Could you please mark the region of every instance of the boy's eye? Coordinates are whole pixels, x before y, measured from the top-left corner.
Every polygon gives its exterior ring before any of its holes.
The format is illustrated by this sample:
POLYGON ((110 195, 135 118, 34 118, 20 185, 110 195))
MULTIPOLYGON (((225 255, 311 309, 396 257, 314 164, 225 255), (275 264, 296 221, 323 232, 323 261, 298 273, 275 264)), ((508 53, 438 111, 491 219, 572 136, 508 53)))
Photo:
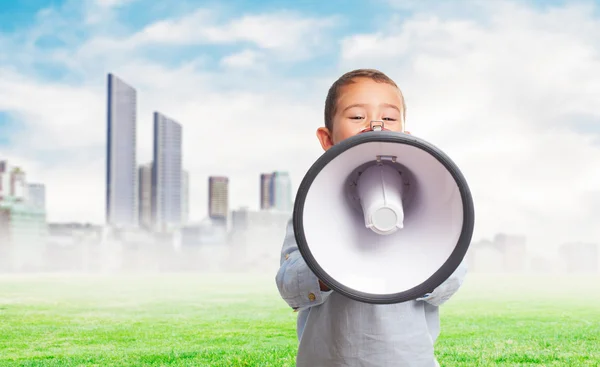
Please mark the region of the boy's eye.
POLYGON ((394 118, 383 118, 383 120, 390 121, 396 121, 396 119, 394 118))
POLYGON ((359 120, 365 118, 361 116, 353 116, 351 117, 350 118, 350 119, 359 120))

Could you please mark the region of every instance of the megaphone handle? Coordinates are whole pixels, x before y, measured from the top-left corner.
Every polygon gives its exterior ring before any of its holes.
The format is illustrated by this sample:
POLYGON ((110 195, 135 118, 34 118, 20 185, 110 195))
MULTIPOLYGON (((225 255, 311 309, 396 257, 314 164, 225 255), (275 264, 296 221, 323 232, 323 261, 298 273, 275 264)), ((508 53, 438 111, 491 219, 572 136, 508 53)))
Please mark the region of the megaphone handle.
POLYGON ((328 286, 319 279, 318 282, 319 282, 320 290, 326 292, 331 290, 328 286))

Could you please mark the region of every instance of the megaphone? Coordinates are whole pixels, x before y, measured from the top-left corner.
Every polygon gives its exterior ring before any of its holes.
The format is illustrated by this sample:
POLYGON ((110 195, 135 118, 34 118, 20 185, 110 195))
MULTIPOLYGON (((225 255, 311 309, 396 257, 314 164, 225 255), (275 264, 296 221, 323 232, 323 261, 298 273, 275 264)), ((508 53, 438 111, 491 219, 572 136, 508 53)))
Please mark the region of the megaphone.
POLYGON ((400 303, 419 298, 431 292, 449 278, 463 260, 471 241, 474 225, 474 208, 472 196, 465 178, 455 163, 437 147, 422 139, 405 133, 379 130, 360 133, 333 146, 317 159, 304 176, 297 192, 293 213, 293 226, 298 248, 307 265, 319 279, 331 289, 357 301, 374 304, 400 303))

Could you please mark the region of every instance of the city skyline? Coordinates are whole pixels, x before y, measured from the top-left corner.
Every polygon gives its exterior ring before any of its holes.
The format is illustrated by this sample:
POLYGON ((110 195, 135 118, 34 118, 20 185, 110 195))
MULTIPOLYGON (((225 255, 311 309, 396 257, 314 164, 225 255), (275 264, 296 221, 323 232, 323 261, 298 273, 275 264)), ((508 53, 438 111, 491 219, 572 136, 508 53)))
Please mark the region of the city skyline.
MULTIPOLYGON (((175 228, 183 226, 185 199, 189 197, 183 195, 184 186, 189 185, 189 174, 183 169, 182 158, 182 124, 158 111, 152 113, 153 129, 152 150, 154 159, 149 163, 138 165, 136 151, 137 140, 137 90, 113 73, 107 73, 107 139, 106 146, 107 166, 106 177, 107 205, 106 216, 108 225, 134 228, 140 226, 159 231, 169 227, 175 228), (150 219, 148 224, 146 191, 150 189, 150 219), (127 163, 133 160, 135 164, 134 175, 132 180, 127 163), (127 218, 132 207, 135 211, 133 220, 127 218), (129 195, 130 189, 131 184, 134 191, 133 201, 129 195), (118 159, 119 155, 126 157, 125 162, 118 159), (146 179, 149 172, 150 176, 149 186, 146 179)), ((288 171, 274 171, 269 173, 260 173, 259 196, 259 210, 276 210, 287 212, 293 209, 292 183, 288 171)), ((231 214, 236 209, 229 205, 229 177, 209 175, 207 217, 218 223, 227 223, 231 214)), ((45 186, 40 184, 32 184, 32 192, 43 197, 45 207, 45 186)), ((15 179, 24 181, 24 173, 18 172, 15 179)), ((30 184, 25 184, 23 190, 28 190, 30 184)), ((565 247, 564 242, 558 249, 565 247)), ((237 208, 247 207, 243 205, 237 208)))
POLYGON ((162 111, 184 125, 183 147, 189 178, 190 221, 199 221, 207 215, 207 175, 230 177, 229 206, 258 208, 259 172, 289 171, 294 194, 305 173, 323 152, 314 131, 323 125, 323 107, 329 86, 343 73, 358 67, 379 68, 399 84, 408 106, 407 127, 412 134, 430 141, 448 155, 464 173, 474 196, 476 219, 474 238, 492 237, 498 231, 526 235, 539 253, 569 241, 593 242, 600 237, 600 178, 597 172, 600 150, 597 111, 600 45, 594 36, 600 32, 599 3, 517 2, 427 3, 387 1, 355 2, 342 9, 328 2, 279 4, 272 7, 228 7, 192 2, 162 11, 144 0, 131 2, 113 1, 55 3, 25 8, 17 1, 21 17, 4 17, 0 38, 5 57, 0 60, 0 156, 28 170, 31 180, 46 183, 49 221, 83 220, 101 224, 105 219, 106 73, 113 72, 139 91, 137 164, 152 160, 152 112, 162 111))
MULTIPOLYGON (((138 164, 136 155, 132 153, 137 143, 137 90, 112 73, 108 73, 107 90, 107 172, 107 195, 106 224, 113 227, 130 228, 138 227, 160 232, 175 229, 187 224, 189 205, 189 173, 184 169, 182 149, 183 131, 181 123, 159 111, 153 111, 152 162, 144 164, 138 164), (134 220, 114 219, 115 213, 128 212, 132 208, 136 211, 134 220), (132 160, 136 169, 134 176, 130 179, 129 164, 132 160), (132 187, 135 192, 133 199, 128 196, 132 187), (125 162, 118 158, 124 154, 125 162)), ((260 208, 287 212, 292 212, 292 183, 287 171, 275 171, 268 174, 260 174, 261 184, 259 200, 267 203, 268 207, 260 208)), ((229 178, 222 176, 208 176, 209 185, 208 189, 209 201, 207 217, 218 223, 227 224, 231 209, 229 203, 229 178)))

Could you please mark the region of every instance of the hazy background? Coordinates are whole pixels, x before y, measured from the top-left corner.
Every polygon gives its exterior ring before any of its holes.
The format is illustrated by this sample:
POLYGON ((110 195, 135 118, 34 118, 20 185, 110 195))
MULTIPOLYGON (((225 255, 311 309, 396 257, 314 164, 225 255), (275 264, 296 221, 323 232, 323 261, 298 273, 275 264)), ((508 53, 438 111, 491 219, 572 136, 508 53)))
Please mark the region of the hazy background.
MULTIPOLYGON (((259 172, 290 171, 294 194, 302 176, 322 152, 314 133, 323 122, 323 105, 328 86, 342 73, 357 67, 379 68, 397 81, 407 98, 407 129, 443 149, 462 169, 474 195, 476 214, 474 242, 492 240, 499 233, 526 237, 527 253, 560 262, 559 245, 573 243, 600 243, 600 108, 600 23, 598 2, 482 1, 419 2, 414 1, 318 2, 259 3, 183 1, 171 4, 132 0, 90 0, 82 1, 2 3, 0 15, 0 157, 26 170, 28 180, 45 183, 48 221, 103 224, 105 215, 106 73, 113 72, 138 90, 138 164, 151 161, 152 111, 159 110, 183 124, 183 164, 190 174, 190 220, 203 221, 207 212, 207 176, 224 175, 229 177, 230 210, 243 206, 258 209, 259 172)), ((274 233, 267 252, 279 250, 283 230, 274 233)))

